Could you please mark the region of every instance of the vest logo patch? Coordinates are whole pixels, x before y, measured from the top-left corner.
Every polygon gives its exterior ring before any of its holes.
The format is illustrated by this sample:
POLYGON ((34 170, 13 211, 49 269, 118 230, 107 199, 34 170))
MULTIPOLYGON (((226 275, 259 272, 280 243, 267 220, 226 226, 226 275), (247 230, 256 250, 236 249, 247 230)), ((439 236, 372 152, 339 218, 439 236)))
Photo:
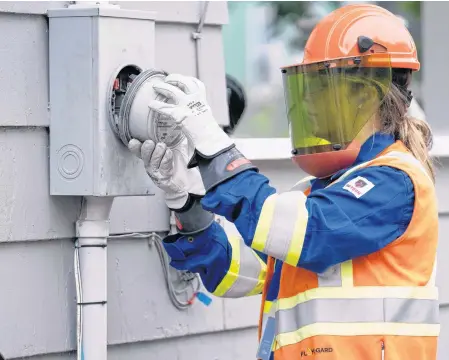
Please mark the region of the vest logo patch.
POLYGON ((357 177, 351 180, 346 184, 345 184, 343 188, 351 193, 357 198, 359 198, 365 194, 372 189, 375 185, 365 178, 360 176, 357 177))

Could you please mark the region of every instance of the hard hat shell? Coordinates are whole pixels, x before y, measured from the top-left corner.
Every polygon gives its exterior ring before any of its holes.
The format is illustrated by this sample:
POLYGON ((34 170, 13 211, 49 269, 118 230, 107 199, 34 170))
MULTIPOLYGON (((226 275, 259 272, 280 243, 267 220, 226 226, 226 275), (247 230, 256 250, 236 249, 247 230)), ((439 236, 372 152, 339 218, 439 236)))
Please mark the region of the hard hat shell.
POLYGON ((384 52, 390 55, 391 68, 404 68, 416 71, 420 69, 415 43, 410 33, 401 19, 384 8, 374 5, 362 4, 364 5, 355 4, 342 7, 329 14, 318 23, 312 32, 305 46, 303 64, 308 64, 335 59, 364 55, 377 52, 384 52), (363 45, 369 46, 371 40, 373 45, 364 51, 363 45))

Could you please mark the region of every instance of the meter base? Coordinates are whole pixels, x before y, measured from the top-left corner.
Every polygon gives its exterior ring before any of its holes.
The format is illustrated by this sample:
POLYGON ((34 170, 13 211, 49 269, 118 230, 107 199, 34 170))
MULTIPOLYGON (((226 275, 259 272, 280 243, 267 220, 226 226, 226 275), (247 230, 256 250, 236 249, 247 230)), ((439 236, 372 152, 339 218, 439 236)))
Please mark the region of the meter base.
POLYGON ((163 142, 170 146, 176 146, 184 137, 174 120, 168 117, 157 113, 151 110, 148 105, 151 100, 157 100, 169 103, 170 100, 159 94, 154 90, 153 86, 164 81, 168 74, 161 70, 150 69, 142 72, 137 66, 129 65, 122 68, 112 80, 109 89, 109 117, 111 126, 116 136, 127 146, 129 142, 133 138, 143 142, 150 139, 155 142, 163 142))

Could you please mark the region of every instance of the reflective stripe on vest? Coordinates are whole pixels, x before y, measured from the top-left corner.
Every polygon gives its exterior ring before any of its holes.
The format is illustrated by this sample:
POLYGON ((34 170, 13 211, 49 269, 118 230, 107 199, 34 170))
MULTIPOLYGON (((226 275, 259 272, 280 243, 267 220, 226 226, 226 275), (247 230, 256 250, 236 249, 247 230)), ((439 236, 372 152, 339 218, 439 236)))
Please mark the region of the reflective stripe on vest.
POLYGON ((409 287, 391 286, 377 287, 363 286, 357 287, 344 286, 310 289, 293 297, 276 300, 276 317, 277 327, 276 338, 277 348, 289 345, 317 335, 373 335, 377 334, 390 335, 437 336, 439 332, 438 316, 439 318, 438 289, 431 286, 423 287, 409 287))
POLYGON ((396 151, 392 151, 388 153, 379 157, 353 167, 339 177, 336 181, 329 185, 329 186, 338 182, 342 181, 355 171, 361 168, 367 167, 373 162, 383 158, 396 158, 412 164, 421 170, 431 182, 432 180, 420 161, 416 159, 412 154, 396 151))
POLYGON ((433 183, 433 182, 429 174, 424 167, 420 161, 410 154, 396 151, 393 151, 381 157, 389 157, 398 158, 406 162, 412 163, 414 165, 418 168, 425 174, 429 181, 433 183))
POLYGON ((405 335, 430 336, 437 336, 439 332, 438 315, 438 300, 382 298, 378 299, 316 299, 303 303, 292 309, 276 311, 276 320, 278 324, 277 333, 277 348, 295 343, 316 335, 363 335, 388 334, 395 335, 399 332, 405 335))
MULTIPOLYGON (((269 313, 275 306, 276 332, 275 350, 320 335, 352 336, 359 335, 439 336, 440 327, 438 320, 438 290, 435 286, 436 260, 431 277, 426 286, 407 287, 403 286, 354 286, 353 267, 352 260, 331 267, 325 272, 318 275, 318 288, 309 289, 292 297, 278 299, 272 303, 265 302, 262 321, 263 328, 269 313)), ((302 220, 303 231, 300 241, 294 240, 292 228, 296 229, 300 220, 286 216, 290 211, 297 216, 308 216, 304 201, 295 187, 294 191, 272 196, 265 210, 265 222, 262 227, 262 220, 256 229, 257 241, 253 247, 281 260, 294 259, 288 264, 297 266, 304 237, 307 221, 302 220), (292 250, 293 240, 300 246, 292 250), (295 251, 298 257, 289 255, 295 251), (282 226, 290 227, 290 232, 282 226)), ((410 154, 394 151, 352 168, 329 186, 343 180, 356 170, 367 166, 381 158, 395 158, 414 165, 422 171, 431 183, 432 179, 422 164, 410 154)))
POLYGON ((308 216, 308 212, 306 206, 306 196, 300 191, 293 191, 280 194, 274 194, 267 198, 263 205, 251 247, 257 250, 293 266, 297 266, 302 250, 304 238, 307 226, 308 216))
POLYGON ((264 283, 267 269, 266 265, 253 250, 246 246, 241 238, 237 236, 229 236, 228 240, 232 248, 232 255, 230 267, 226 275, 217 287, 213 294, 217 296, 235 298, 253 295, 261 293, 264 283))
POLYGON ((417 324, 438 324, 438 300, 383 298, 371 299, 315 299, 302 303, 291 309, 276 311, 276 318, 279 325, 277 329, 278 333, 288 333, 312 324, 317 323, 379 323, 383 322, 417 324))
POLYGON ((264 304, 263 310, 262 323, 262 329, 265 329, 265 327, 267 320, 270 315, 270 314, 274 314, 275 306, 275 301, 268 301, 266 300, 264 304))

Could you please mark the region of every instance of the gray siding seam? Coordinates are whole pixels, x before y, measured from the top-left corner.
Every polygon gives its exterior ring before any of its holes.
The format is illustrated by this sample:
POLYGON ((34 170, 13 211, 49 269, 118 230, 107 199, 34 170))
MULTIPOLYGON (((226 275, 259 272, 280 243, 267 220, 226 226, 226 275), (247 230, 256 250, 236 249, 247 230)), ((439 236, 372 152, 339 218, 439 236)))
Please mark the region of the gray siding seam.
POLYGON ((150 339, 145 339, 132 341, 122 342, 114 342, 112 343, 108 342, 108 348, 113 347, 126 346, 127 344, 148 343, 152 343, 167 340, 174 340, 178 338, 191 337, 201 336, 209 334, 224 333, 232 332, 237 331, 242 331, 250 329, 257 329, 259 326, 243 326, 239 327, 235 327, 227 329, 219 329, 213 330, 192 332, 190 333, 171 336, 161 337, 154 337, 150 339))

